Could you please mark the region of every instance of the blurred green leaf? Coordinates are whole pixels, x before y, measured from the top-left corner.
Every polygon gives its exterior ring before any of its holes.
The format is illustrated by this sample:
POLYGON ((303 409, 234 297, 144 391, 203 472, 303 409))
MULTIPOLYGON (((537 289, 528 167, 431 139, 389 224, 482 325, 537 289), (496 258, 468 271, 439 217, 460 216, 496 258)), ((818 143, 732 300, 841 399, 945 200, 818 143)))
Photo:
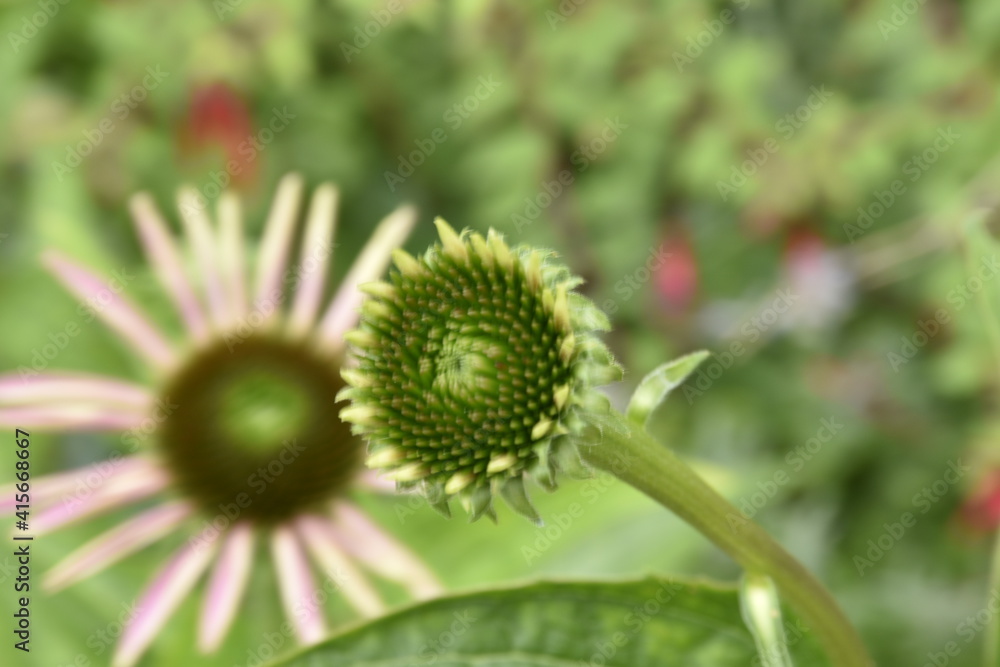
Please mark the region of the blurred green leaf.
MULTIPOLYGON (((550 667, 556 664, 593 664, 635 667, 713 667, 755 664, 754 640, 741 621, 736 589, 715 584, 671 579, 649 578, 637 581, 617 582, 545 582, 515 588, 463 594, 424 603, 360 626, 276 664, 286 667, 317 667, 321 665, 362 665, 377 667, 434 663, 451 667, 492 666, 550 667)), ((809 638, 800 629, 790 641, 804 666, 823 664, 809 638)))

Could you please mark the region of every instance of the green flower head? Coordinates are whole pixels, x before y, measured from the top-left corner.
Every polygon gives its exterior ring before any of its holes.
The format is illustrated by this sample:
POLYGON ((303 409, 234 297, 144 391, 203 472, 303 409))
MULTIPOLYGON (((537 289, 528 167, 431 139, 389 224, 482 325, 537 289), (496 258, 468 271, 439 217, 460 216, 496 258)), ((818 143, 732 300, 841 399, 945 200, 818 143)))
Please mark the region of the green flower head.
POLYGON ((576 450, 583 425, 582 411, 603 409, 608 403, 595 387, 621 378, 621 370, 594 332, 610 327, 604 313, 573 289, 583 281, 554 260, 554 253, 523 246, 512 248, 493 229, 485 236, 467 231, 459 235, 442 219, 435 220, 441 241, 417 259, 397 249, 389 281, 362 286, 367 295, 359 328, 348 335, 358 366, 342 371, 349 386, 340 394, 352 402, 340 415, 369 441, 368 467, 380 469, 403 490, 419 490, 435 508, 448 516, 448 499, 457 495, 474 521, 485 514, 496 519, 491 499, 499 492, 514 510, 537 522, 539 518, 523 487, 526 473, 546 489, 554 489, 556 472, 585 472, 576 450))

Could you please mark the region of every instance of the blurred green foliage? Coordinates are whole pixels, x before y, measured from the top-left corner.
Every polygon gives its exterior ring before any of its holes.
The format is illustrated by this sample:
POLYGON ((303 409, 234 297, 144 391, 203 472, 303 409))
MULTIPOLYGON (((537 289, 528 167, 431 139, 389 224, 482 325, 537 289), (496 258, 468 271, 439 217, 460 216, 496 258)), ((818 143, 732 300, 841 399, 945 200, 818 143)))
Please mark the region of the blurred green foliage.
MULTIPOLYGON (((279 175, 297 169, 313 184, 332 179, 343 191, 334 273, 341 276, 379 218, 404 199, 418 204, 423 216, 407 247, 417 252, 432 240, 432 217, 556 249, 588 280, 587 293, 614 315, 611 344, 629 372, 616 400, 656 365, 688 349, 741 347, 700 393, 677 394, 649 428, 705 466, 722 491, 739 503, 765 494, 756 517, 826 580, 859 625, 881 665, 916 664, 954 640, 962 649, 949 665, 978 665, 982 632, 967 639, 961 623, 985 607, 991 523, 962 521, 961 506, 996 466, 996 368, 981 304, 961 294, 974 286, 967 270, 995 252, 988 242, 970 243, 963 226, 972 213, 995 202, 1000 48, 1000 5, 991 0, 842 0, 749 2, 420 0, 410 2, 209 0, 147 3, 39 0, 0 5, 0 321, 4 322, 0 368, 16 369, 77 316, 77 306, 37 265, 43 247, 62 248, 89 265, 138 271, 129 293, 166 326, 177 328, 142 259, 125 210, 129 194, 148 189, 169 213, 177 184, 190 182, 208 196, 224 172, 245 195, 250 235, 256 239, 279 175), (907 511, 918 521, 860 576, 856 561, 907 511), (764 326, 767 304, 791 284, 804 314, 764 326), (916 497, 960 458, 974 470, 924 506, 916 497), (824 418, 843 425, 807 459, 790 454, 817 437, 824 418), (664 243, 672 270, 639 270, 664 243), (948 321, 919 345, 921 328, 944 308, 948 321), (279 131, 260 134, 279 115, 289 119, 279 131), (766 492, 779 470, 790 480, 766 492), (235 154, 241 174, 225 171, 235 154), (245 127, 249 137, 218 129, 245 127)), ((737 569, 685 527, 631 490, 600 482, 539 498, 543 516, 555 517, 576 501, 587 510, 532 560, 521 551, 546 536, 505 511, 499 525, 461 526, 397 499, 364 499, 380 520, 425 556, 451 587, 466 587, 533 577, 680 572, 735 579, 737 569)), ((65 593, 35 596, 36 665, 106 664, 108 651, 92 634, 108 627, 176 544, 159 544, 65 593)), ((200 658, 192 647, 198 606, 191 600, 165 630, 144 664, 244 664, 264 633, 280 625, 272 575, 262 567, 236 630, 218 657, 200 658)), ((137 365, 102 327, 92 323, 58 356, 58 367, 137 376, 137 365)), ((34 439, 40 469, 57 470, 99 459, 113 446, 109 437, 72 435, 34 439)), ((111 521, 101 520, 37 543, 36 573, 111 521)), ((346 623, 351 614, 338 603, 331 616, 346 623)))

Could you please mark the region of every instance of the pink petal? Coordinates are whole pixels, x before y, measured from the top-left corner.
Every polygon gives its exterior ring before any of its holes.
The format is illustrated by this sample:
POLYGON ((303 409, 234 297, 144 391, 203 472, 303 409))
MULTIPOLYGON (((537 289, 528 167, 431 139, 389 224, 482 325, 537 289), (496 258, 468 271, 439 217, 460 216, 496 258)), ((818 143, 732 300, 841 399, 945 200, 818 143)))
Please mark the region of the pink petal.
POLYGON ((154 326, 111 286, 86 269, 74 263, 57 252, 49 250, 43 256, 43 263, 64 286, 84 302, 92 304, 96 312, 111 328, 115 329, 132 348, 154 366, 160 369, 171 367, 175 358, 174 351, 154 326))
POLYGON ((296 335, 303 335, 311 328, 315 320, 323 293, 327 268, 333 249, 332 243, 335 224, 335 216, 338 192, 332 185, 326 184, 319 187, 314 194, 309 211, 307 225, 300 255, 300 265, 301 277, 296 293, 289 320, 290 332, 296 335))
POLYGON ((165 222, 157 210, 151 197, 147 194, 141 193, 132 198, 131 205, 132 215, 147 258, 154 270, 158 279, 184 321, 186 327, 196 341, 204 341, 208 336, 208 329, 202 307, 185 273, 183 261, 165 222))
POLYGON ((0 408, 0 425, 45 432, 52 431, 82 430, 101 431, 118 431, 133 428, 142 423, 147 416, 130 408, 104 408, 95 406, 66 404, 58 405, 27 406, 4 408, 0 408))
MULTIPOLYGON (((108 479, 121 475, 143 474, 153 466, 149 461, 138 457, 126 457, 104 461, 61 473, 34 478, 31 482, 31 501, 36 511, 53 505, 61 497, 67 502, 72 494, 81 497, 89 496, 92 489, 104 484, 108 479)), ((15 506, 14 492, 14 484, 0 486, 0 512, 6 512, 15 506)))
POLYGON ((220 262, 224 285, 227 291, 227 300, 229 305, 230 323, 237 322, 247 315, 247 283, 244 254, 244 241, 242 225, 242 215, 238 198, 230 192, 224 192, 219 200, 217 213, 220 224, 220 262))
MULTIPOLYGON (((289 174, 283 178, 279 185, 269 216, 260 249, 256 290, 253 304, 255 308, 260 304, 275 303, 282 287, 282 277, 285 270, 299 207, 303 185, 301 177, 296 174, 289 174)), ((274 307, 270 312, 278 310, 274 307)))
POLYGON ((153 404, 154 396, 146 387, 102 376, 81 374, 46 373, 38 376, 23 378, 11 374, 0 376, 0 403, 6 405, 65 401, 92 402, 133 407, 140 411, 145 411, 153 404))
POLYGON ((126 628, 116 649, 112 662, 113 667, 133 667, 156 637, 170 616, 194 587, 214 556, 215 544, 208 548, 200 548, 187 544, 179 550, 173 559, 159 572, 138 603, 136 617, 126 628))
POLYGON ((193 507, 187 502, 172 502, 147 511, 108 531, 79 548, 52 568, 46 575, 45 586, 51 591, 59 590, 104 569, 112 564, 166 536, 193 513, 193 507))
POLYGON ((341 347, 343 335, 355 325, 358 319, 358 310, 363 295, 358 289, 358 285, 376 280, 384 273, 391 259, 391 252, 405 241, 416 220, 416 210, 410 206, 403 206, 394 211, 381 222, 342 282, 320 325, 320 340, 328 345, 341 347))
POLYGON ((321 606, 313 597, 318 593, 303 550, 293 531, 289 528, 283 526, 275 529, 271 546, 279 583, 280 592, 286 615, 295 627, 300 642, 304 644, 312 644, 321 640, 327 632, 321 606))
POLYGON ((356 482, 360 487, 373 492, 395 495, 397 493, 396 482, 379 475, 379 471, 366 469, 358 476, 356 482))
POLYGON ((244 595, 250 577, 253 555, 253 533, 250 523, 242 522, 232 527, 226 534, 219 558, 212 573, 202 609, 198 640, 199 650, 203 653, 213 652, 219 648, 233 621, 244 595))
POLYGON ((213 235, 212 225, 205 210, 198 199, 199 195, 192 187, 181 188, 178 198, 178 204, 185 230, 201 273, 209 305, 209 315, 217 325, 227 324, 229 314, 218 269, 219 255, 213 235))
POLYGON ((38 535, 50 532, 55 529, 142 500, 162 491, 169 485, 169 476, 165 470, 153 463, 149 463, 145 470, 134 470, 129 474, 109 477, 97 486, 91 488, 89 495, 66 498, 61 504, 53 506, 35 514, 30 524, 33 532, 38 535))
POLYGON ((296 528, 299 536, 305 543, 314 560, 322 567, 326 576, 335 582, 350 603, 364 616, 376 616, 383 612, 385 608, 375 590, 343 552, 328 519, 315 516, 302 516, 296 522, 296 528))
POLYGON ((350 551, 357 561, 379 575, 403 585, 417 598, 424 599, 438 596, 443 589, 435 576, 418 557, 372 522, 356 506, 341 500, 334 505, 334 520, 340 544, 350 551))

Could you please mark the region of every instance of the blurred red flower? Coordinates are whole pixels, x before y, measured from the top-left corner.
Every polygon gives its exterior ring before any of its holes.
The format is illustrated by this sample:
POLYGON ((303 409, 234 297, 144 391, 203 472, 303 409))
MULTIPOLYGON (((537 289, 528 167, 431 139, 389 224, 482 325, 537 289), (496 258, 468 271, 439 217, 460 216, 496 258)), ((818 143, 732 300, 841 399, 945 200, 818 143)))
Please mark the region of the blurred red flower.
POLYGON ((182 157, 203 167, 206 156, 210 160, 211 168, 219 180, 229 178, 233 187, 245 190, 251 189, 257 182, 258 169, 255 151, 245 150, 254 131, 249 109, 241 95, 226 83, 215 82, 196 86, 192 90, 189 108, 180 130, 179 143, 182 157), (221 150, 221 164, 214 160, 221 150))

